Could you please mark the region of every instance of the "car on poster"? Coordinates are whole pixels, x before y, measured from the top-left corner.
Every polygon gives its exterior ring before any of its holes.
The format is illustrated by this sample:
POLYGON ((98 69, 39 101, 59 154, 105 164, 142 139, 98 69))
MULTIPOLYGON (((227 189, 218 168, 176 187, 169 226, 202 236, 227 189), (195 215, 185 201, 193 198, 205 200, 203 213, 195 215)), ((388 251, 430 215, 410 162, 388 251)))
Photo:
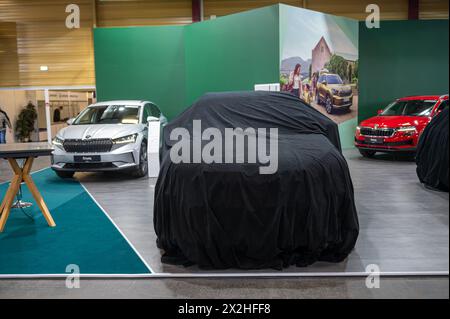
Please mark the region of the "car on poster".
POLYGON ((401 98, 396 100, 390 104, 384 109, 378 111, 378 115, 363 121, 359 125, 356 130, 355 137, 355 145, 364 157, 372 157, 378 152, 415 152, 419 141, 420 136, 424 129, 436 115, 446 108, 448 108, 448 94, 441 96, 413 96, 401 98))
POLYGON ((144 101, 108 101, 90 105, 75 118, 68 121, 69 126, 59 131, 53 141, 54 149, 52 157, 52 168, 60 178, 70 178, 77 172, 129 171, 136 177, 146 176, 148 172, 148 159, 147 155, 148 139, 148 121, 159 121, 161 129, 167 124, 167 120, 155 103, 144 101))
POLYGON ((327 73, 323 73, 318 79, 316 93, 316 103, 320 105, 324 105, 326 110, 328 114, 332 114, 335 109, 339 108, 348 110, 351 106, 353 102, 353 93, 351 85, 346 85, 338 74, 327 73))

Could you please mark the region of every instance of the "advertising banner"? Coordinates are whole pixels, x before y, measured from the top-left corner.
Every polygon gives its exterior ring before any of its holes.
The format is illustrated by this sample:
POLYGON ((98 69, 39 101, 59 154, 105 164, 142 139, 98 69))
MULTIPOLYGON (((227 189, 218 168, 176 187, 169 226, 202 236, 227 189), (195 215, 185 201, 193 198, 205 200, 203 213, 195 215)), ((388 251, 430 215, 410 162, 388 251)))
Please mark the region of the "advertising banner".
POLYGON ((338 124, 356 118, 358 110, 358 22, 354 20, 325 14, 313 11, 287 6, 280 6, 280 78, 281 90, 290 92, 304 100, 319 111, 332 119, 338 124))

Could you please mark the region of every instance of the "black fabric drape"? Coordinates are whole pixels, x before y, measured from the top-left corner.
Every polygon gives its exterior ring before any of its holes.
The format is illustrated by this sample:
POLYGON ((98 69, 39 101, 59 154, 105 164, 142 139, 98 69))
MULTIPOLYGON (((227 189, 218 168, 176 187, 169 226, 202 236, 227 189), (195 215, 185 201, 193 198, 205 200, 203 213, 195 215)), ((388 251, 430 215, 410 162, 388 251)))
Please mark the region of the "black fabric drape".
POLYGON ((448 192, 449 190, 449 109, 447 108, 435 117, 424 130, 419 142, 416 156, 417 170, 417 174, 421 182, 430 187, 448 192))
POLYGON ((161 168, 155 191, 154 222, 159 247, 164 250, 163 262, 188 265, 195 264, 208 269, 240 268, 244 269, 267 268, 281 268, 291 265, 306 266, 318 261, 340 262, 345 259, 354 247, 359 233, 358 219, 354 201, 353 186, 346 161, 341 153, 338 128, 334 122, 297 98, 288 94, 268 92, 208 93, 165 127, 161 168), (183 127, 192 133, 192 120, 202 120, 202 128, 215 127, 222 131, 226 128, 278 128, 279 160, 277 173, 270 175, 260 175, 259 164, 190 164, 186 163, 174 164, 169 157, 170 149, 176 141, 170 141, 170 133, 174 128, 183 127))

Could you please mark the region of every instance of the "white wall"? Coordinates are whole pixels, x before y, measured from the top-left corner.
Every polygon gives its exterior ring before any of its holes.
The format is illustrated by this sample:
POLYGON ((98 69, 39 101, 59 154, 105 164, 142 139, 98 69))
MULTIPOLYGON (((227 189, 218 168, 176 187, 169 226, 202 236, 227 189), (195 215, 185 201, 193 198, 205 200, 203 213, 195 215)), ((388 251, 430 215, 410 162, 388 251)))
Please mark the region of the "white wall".
POLYGON ((8 115, 12 123, 13 127, 13 134, 7 132, 7 142, 9 143, 15 141, 14 132, 14 128, 17 117, 21 110, 31 101, 35 105, 37 105, 36 96, 36 91, 12 90, 0 90, 0 106, 8 115))

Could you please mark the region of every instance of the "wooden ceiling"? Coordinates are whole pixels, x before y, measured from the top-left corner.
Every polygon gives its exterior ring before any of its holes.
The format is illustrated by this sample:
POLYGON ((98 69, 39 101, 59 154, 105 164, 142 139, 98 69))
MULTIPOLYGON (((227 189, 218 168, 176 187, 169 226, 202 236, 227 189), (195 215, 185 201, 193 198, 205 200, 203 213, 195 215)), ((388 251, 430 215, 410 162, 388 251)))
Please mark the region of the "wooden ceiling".
POLYGON ((179 24, 187 24, 192 22, 191 0, 152 0, 150 1, 96 1, 97 23, 97 27, 126 26, 156 25, 179 24))
POLYGON ((39 0, 0 0, 0 26, 15 23, 16 40, 16 47, 10 42, 4 53, 0 52, 0 65, 15 63, 10 60, 15 53, 16 57, 15 61, 18 72, 18 76, 13 75, 16 69, 13 65, 0 70, 0 86, 78 85, 92 84, 95 82, 92 37, 92 29, 93 9, 91 0, 76 0, 80 7, 81 15, 81 29, 67 29, 65 25, 67 14, 65 10, 67 3, 63 1, 39 0), (40 67, 45 65, 50 69, 46 72, 40 71, 40 67), (16 83, 12 83, 10 79, 16 79, 16 83))
MULTIPOLYGON (((408 19, 408 0, 328 0, 268 0, 204 0, 204 12, 206 19, 212 15, 221 16, 275 4, 280 2, 289 5, 301 7, 335 15, 348 17, 360 20, 364 20, 367 15, 364 10, 368 4, 375 3, 380 6, 383 21, 384 20, 399 19, 408 19)), ((422 19, 448 19, 449 15, 449 4, 448 0, 419 0, 419 17, 422 19)))
MULTIPOLYGON (((55 85, 62 86, 85 85, 95 85, 95 78, 92 38, 92 26, 104 27, 145 25, 186 24, 191 22, 191 0, 75 0, 71 1, 57 0, 0 0, 0 87, 23 86, 40 86, 55 85), (66 29, 65 24, 66 14, 65 9, 68 3, 79 4, 81 13, 81 29, 66 29), (48 71, 44 72, 39 70, 42 65, 48 66, 48 71)), ((288 0, 281 2, 322 12, 359 19, 365 19, 365 7, 373 0, 288 0)), ((213 15, 221 16, 275 4, 281 0, 204 0, 204 14, 206 19, 213 15)), ((448 20, 449 0, 419 0, 420 18, 425 19, 441 18, 448 20)), ((376 0, 381 9, 382 19, 406 19, 408 15, 408 0, 376 0)))
POLYGON ((17 51, 17 36, 16 23, 12 22, 0 22, 0 83, 4 86, 16 86, 19 82, 19 67, 17 51))

